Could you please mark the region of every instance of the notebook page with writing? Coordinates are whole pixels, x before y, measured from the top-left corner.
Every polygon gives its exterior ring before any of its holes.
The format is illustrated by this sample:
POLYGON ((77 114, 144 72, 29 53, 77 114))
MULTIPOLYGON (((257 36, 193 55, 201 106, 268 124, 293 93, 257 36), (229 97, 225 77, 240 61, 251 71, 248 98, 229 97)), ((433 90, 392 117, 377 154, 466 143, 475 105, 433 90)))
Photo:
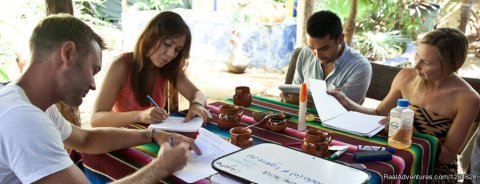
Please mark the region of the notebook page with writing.
POLYGON ((218 172, 211 167, 212 161, 220 157, 233 152, 239 150, 240 148, 232 144, 215 134, 203 128, 200 128, 199 133, 195 141, 195 143, 203 154, 197 156, 192 150, 192 154, 188 161, 186 166, 182 170, 178 171, 173 174, 184 181, 188 183, 192 183, 199 180, 210 176, 218 172))
POLYGON ((203 123, 203 119, 199 117, 192 118, 189 122, 184 122, 182 121, 186 118, 184 117, 169 116, 168 119, 167 119, 160 123, 154 124, 150 124, 148 128, 151 128, 158 129, 166 131, 183 132, 198 132, 198 131, 201 127, 203 123))
POLYGON ((308 85, 311 90, 316 109, 319 116, 322 122, 329 120, 347 112, 347 110, 340 104, 336 98, 326 93, 327 89, 325 81, 316 79, 309 79, 308 84, 308 85))

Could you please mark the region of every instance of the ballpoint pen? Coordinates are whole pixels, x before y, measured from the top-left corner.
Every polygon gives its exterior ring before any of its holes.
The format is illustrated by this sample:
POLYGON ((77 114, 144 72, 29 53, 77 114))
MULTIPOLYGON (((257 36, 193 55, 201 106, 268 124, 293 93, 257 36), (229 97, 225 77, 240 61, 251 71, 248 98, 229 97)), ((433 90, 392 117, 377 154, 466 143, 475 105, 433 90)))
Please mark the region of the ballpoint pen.
POLYGON ((331 155, 329 157, 330 160, 334 160, 336 159, 348 150, 348 148, 344 148, 344 149, 339 150, 334 153, 331 155))
POLYGON ((174 142, 173 137, 170 136, 169 139, 169 143, 171 147, 174 147, 174 142))
MULTIPOLYGON (((146 96, 150 103, 157 108, 160 108, 158 105, 153 99, 150 95, 148 95, 146 96)), ((168 115, 167 113, 166 119, 168 119, 168 115)))

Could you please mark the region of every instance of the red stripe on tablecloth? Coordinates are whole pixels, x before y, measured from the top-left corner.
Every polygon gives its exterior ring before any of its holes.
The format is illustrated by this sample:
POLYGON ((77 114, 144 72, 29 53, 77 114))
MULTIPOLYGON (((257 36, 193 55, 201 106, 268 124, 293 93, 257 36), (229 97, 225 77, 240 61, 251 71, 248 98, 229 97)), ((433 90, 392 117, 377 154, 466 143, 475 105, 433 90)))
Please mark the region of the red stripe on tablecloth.
MULTIPOLYGON (((96 155, 92 154, 86 154, 82 153, 83 164, 90 168, 93 168, 100 173, 116 180, 117 180, 136 171, 137 170, 136 166, 129 164, 115 157, 110 154, 100 154, 96 155), (108 165, 104 165, 103 163, 108 163, 108 165)), ((129 148, 124 150, 116 152, 125 152, 125 155, 134 156, 134 158, 146 159, 146 157, 141 155, 146 154, 137 150, 131 149, 133 148, 129 148)))

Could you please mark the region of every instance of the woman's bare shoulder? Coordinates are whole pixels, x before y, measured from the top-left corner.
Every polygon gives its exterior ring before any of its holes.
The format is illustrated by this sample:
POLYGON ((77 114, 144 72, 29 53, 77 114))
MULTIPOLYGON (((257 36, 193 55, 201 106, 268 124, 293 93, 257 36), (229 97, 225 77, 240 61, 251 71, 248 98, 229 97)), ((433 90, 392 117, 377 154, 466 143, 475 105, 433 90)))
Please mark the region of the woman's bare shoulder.
POLYGON ((459 77, 456 77, 454 81, 450 82, 452 83, 452 87, 451 88, 456 95, 464 100, 471 100, 480 101, 480 96, 475 89, 466 82, 463 78, 459 77))
POLYGON ((417 75, 417 73, 415 69, 409 68, 402 68, 404 69, 400 70, 396 77, 395 77, 397 81, 400 85, 403 85, 409 83, 413 81, 417 75))
POLYGON ((122 56, 118 56, 113 59, 114 60, 110 63, 109 70, 109 71, 117 73, 122 73, 122 74, 127 72, 128 71, 129 63, 130 62, 126 62, 125 58, 122 56))

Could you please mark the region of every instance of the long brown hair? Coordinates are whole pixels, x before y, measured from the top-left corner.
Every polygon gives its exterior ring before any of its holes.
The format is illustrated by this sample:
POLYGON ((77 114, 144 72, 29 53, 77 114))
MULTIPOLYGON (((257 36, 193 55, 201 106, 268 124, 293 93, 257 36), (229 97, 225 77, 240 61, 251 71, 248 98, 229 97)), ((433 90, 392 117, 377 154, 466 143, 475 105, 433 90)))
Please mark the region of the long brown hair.
POLYGON ((187 64, 186 61, 188 59, 191 45, 191 33, 189 27, 181 17, 181 16, 176 13, 168 11, 164 11, 155 16, 148 24, 140 36, 135 46, 133 53, 132 82, 131 84, 138 102, 144 106, 150 105, 145 96, 151 94, 152 90, 147 82, 152 80, 147 80, 148 74, 147 69, 149 65, 153 65, 147 54, 153 49, 159 49, 162 44, 166 39, 178 37, 185 35, 186 39, 183 49, 179 51, 178 55, 167 64, 158 70, 163 78, 168 80, 175 87, 177 83, 176 78, 179 74, 184 72, 187 64))

